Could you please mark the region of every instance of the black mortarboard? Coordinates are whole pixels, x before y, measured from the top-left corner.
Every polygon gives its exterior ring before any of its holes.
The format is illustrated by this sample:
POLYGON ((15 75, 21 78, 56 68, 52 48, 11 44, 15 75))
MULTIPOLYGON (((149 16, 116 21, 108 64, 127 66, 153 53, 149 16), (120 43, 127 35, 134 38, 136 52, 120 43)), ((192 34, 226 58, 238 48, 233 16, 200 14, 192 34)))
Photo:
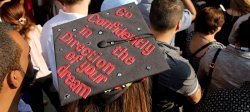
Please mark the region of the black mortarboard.
POLYGON ((103 92, 106 90, 111 89, 129 82, 133 82, 169 69, 169 67, 164 58, 161 54, 156 44, 155 40, 151 34, 149 29, 138 9, 134 3, 131 3, 123 6, 98 13, 64 24, 54 27, 53 31, 55 47, 54 51, 55 51, 59 88, 59 92, 62 105, 66 104, 73 101, 86 98, 103 92))

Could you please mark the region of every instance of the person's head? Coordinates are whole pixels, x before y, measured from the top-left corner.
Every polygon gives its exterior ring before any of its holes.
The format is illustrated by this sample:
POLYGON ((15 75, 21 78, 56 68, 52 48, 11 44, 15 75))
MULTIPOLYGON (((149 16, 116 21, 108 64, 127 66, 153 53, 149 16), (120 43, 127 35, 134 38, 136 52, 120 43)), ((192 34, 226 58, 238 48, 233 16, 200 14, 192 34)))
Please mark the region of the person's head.
POLYGON ((82 2, 90 3, 90 0, 61 0, 59 1, 65 5, 69 5, 67 6, 74 5, 75 5, 82 2))
POLYGON ((0 8, 4 3, 12 1, 10 0, 0 0, 0 8))
POLYGON ((25 40, 29 40, 28 33, 31 29, 32 28, 30 27, 34 25, 34 22, 33 24, 27 16, 26 16, 24 7, 18 2, 14 2, 14 1, 12 2, 8 2, 4 4, 1 8, 1 11, 0 16, 3 22, 9 23, 10 24, 14 26, 15 30, 19 32, 24 38, 25 40))
POLYGON ((245 21, 240 24, 238 29, 237 30, 234 39, 235 37, 235 41, 236 45, 240 46, 241 47, 245 47, 250 48, 250 40, 249 36, 250 22, 250 18, 249 16, 248 20, 245 21))
POLYGON ((181 0, 154 0, 152 3, 149 17, 150 19, 151 26, 154 31, 161 32, 165 32, 169 30, 176 29, 178 29, 180 25, 180 21, 182 17, 184 6, 181 0))
POLYGON ((250 13, 250 0, 231 0, 230 3, 230 8, 239 12, 243 15, 249 13, 250 13))
POLYGON ((218 10, 218 9, 211 7, 207 7, 203 9, 197 14, 197 15, 194 28, 195 28, 195 31, 198 32, 208 35, 209 34, 214 34, 218 32, 221 28, 223 25, 225 21, 224 17, 224 13, 223 12, 218 10))
POLYGON ((8 109, 15 101, 13 103, 13 100, 17 100, 16 98, 20 96, 20 93, 22 85, 23 80, 25 76, 26 70, 27 72, 28 63, 29 47, 25 40, 23 39, 19 33, 13 30, 11 26, 5 23, 0 23, 0 46, 1 44, 0 51, 0 98, 1 105, 0 108, 6 108, 8 109), (8 107, 3 107, 3 106, 7 106, 8 107))

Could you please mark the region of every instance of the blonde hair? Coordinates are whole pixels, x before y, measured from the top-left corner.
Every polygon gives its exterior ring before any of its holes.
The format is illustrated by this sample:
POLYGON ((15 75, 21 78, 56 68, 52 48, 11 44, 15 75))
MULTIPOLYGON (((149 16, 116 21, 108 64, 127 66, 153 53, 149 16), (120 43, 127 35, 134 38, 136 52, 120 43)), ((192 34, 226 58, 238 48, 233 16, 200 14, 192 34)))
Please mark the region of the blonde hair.
POLYGON ((231 9, 239 11, 242 15, 249 13, 250 13, 250 0, 231 0, 230 3, 230 7, 231 9))
POLYGON ((10 24, 15 27, 14 29, 20 33, 24 38, 27 42, 29 39, 28 33, 33 29, 31 29, 35 24, 26 16, 24 7, 18 2, 12 1, 10 2, 8 2, 3 5, 0 10, 1 10, 0 16, 3 22, 9 23, 10 24))

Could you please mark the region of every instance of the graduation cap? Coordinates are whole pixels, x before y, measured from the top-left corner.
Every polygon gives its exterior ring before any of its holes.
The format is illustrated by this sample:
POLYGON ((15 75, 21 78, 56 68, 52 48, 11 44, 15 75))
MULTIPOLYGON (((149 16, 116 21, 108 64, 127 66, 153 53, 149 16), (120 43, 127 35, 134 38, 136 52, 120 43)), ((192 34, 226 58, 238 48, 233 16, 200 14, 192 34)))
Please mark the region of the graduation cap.
POLYGON ((91 96, 103 93, 107 90, 132 82, 151 76, 169 69, 169 67, 164 58, 161 54, 152 35, 140 12, 136 5, 133 3, 129 4, 102 12, 90 15, 86 17, 67 23, 54 27, 53 28, 54 42, 55 46, 54 47, 59 88, 59 92, 62 105, 81 99, 85 99, 91 96))

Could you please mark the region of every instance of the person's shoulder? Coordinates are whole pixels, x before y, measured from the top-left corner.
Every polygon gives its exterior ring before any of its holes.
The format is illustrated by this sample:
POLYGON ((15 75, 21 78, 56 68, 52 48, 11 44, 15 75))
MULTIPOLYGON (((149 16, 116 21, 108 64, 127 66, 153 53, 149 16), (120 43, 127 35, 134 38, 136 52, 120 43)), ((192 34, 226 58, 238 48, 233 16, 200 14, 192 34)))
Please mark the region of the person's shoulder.
POLYGON ((170 63, 172 62, 174 65, 178 65, 180 63, 189 63, 188 60, 181 56, 180 53, 174 50, 168 50, 167 54, 168 56, 167 60, 171 62, 170 63))
MULTIPOLYGON (((239 18, 235 23, 235 24, 240 24, 244 21, 245 21, 250 17, 250 13, 249 13, 247 14, 246 14, 240 17, 239 18)), ((237 26, 238 26, 239 25, 237 25, 237 26)))
POLYGON ((211 62, 211 61, 213 58, 215 54, 218 49, 223 49, 225 48, 215 47, 210 47, 202 58, 203 61, 207 62, 211 62))
POLYGON ((42 30, 42 26, 40 24, 38 25, 32 25, 30 28, 31 31, 41 31, 42 30))
POLYGON ((180 56, 179 57, 173 58, 174 64, 170 65, 172 64, 169 65, 174 68, 179 72, 182 72, 182 74, 191 73, 189 72, 193 71, 193 69, 188 60, 180 56))
POLYGON ((39 38, 41 33, 42 28, 41 25, 32 25, 30 28, 29 32, 28 33, 28 38, 29 36, 31 40, 35 38, 39 38))
POLYGON ((187 77, 191 77, 189 76, 194 77, 195 75, 195 74, 194 70, 188 60, 179 55, 176 54, 178 53, 169 53, 168 55, 171 57, 167 58, 167 61, 171 69, 169 72, 171 74, 177 74, 174 76, 187 77))
POLYGON ((46 22, 43 26, 43 27, 47 27, 54 23, 58 20, 58 16, 59 15, 55 16, 46 22))
POLYGON ((209 49, 212 48, 221 48, 222 49, 226 47, 221 43, 219 42, 216 42, 212 43, 210 46, 209 44, 209 49))
POLYGON ((249 14, 244 15, 239 18, 234 24, 229 36, 229 40, 228 38, 229 43, 234 44, 235 42, 235 37, 237 33, 236 32, 239 27, 239 26, 242 22, 247 20, 250 16, 250 12, 249 14))
POLYGON ((180 51, 179 53, 179 48, 169 45, 163 42, 157 41, 157 43, 158 47, 164 56, 169 65, 173 67, 175 66, 179 66, 180 65, 180 67, 184 67, 182 66, 181 65, 190 65, 188 60, 181 56, 180 51))
POLYGON ((62 19, 60 15, 59 14, 55 16, 46 22, 43 26, 42 33, 41 34, 42 36, 46 35, 51 34, 52 30, 53 27, 59 24, 57 23, 60 22, 62 19))
POLYGON ((209 56, 212 55, 213 56, 218 49, 222 49, 224 48, 216 47, 210 47, 207 51, 205 55, 205 56, 209 56))
POLYGON ((60 14, 59 14, 55 16, 46 22, 43 26, 44 29, 51 28, 54 26, 63 19, 60 14))

